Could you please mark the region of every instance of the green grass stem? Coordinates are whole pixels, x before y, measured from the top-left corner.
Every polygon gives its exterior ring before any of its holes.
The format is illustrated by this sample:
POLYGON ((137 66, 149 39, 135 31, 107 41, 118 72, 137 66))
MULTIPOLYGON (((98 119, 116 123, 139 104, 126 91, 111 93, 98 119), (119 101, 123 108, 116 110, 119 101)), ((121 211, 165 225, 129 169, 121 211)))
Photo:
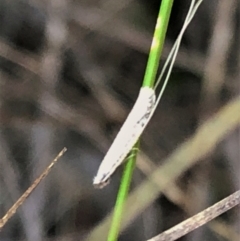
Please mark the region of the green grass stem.
MULTIPOLYGON (((146 86, 154 88, 154 86, 160 58, 162 51, 167 29, 171 11, 174 0, 162 0, 153 37, 146 69, 144 77, 142 86, 146 86)), ((114 210, 113 218, 111 224, 108 235, 108 241, 117 241, 119 234, 121 224, 122 216, 124 212, 124 204, 128 194, 133 173, 136 161, 137 150, 135 149, 139 147, 139 140, 130 154, 131 158, 126 162, 120 186, 118 193, 116 202, 114 210)))

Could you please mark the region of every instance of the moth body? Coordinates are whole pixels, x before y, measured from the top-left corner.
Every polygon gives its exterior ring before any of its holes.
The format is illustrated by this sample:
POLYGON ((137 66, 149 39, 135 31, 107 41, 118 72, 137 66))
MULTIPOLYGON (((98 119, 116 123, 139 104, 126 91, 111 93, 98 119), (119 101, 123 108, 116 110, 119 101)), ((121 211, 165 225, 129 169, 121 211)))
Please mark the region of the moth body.
POLYGON ((156 98, 154 90, 148 87, 141 87, 138 97, 132 109, 127 118, 116 137, 105 156, 99 168, 96 176, 94 177, 93 184, 96 188, 102 188, 108 184, 110 176, 111 176, 119 165, 121 165, 132 148, 139 138, 146 126, 151 117, 151 113, 154 108, 156 98))

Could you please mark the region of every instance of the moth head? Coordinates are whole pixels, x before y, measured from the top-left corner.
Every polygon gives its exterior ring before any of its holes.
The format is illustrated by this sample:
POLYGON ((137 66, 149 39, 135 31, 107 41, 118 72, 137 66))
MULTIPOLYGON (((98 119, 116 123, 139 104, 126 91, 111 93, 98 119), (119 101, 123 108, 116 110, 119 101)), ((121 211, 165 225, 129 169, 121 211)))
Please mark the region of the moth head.
POLYGON ((108 176, 105 175, 100 177, 99 176, 95 176, 93 180, 93 184, 95 188, 101 189, 105 187, 105 186, 109 184, 110 180, 111 179, 106 177, 108 176))

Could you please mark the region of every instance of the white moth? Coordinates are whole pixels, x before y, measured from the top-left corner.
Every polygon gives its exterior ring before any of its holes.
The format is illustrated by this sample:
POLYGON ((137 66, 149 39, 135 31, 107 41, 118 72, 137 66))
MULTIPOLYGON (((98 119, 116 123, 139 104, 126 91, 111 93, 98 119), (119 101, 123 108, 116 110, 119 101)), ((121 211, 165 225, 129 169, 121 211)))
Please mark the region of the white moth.
POLYGON ((99 168, 96 176, 94 177, 93 184, 96 188, 102 188, 108 184, 110 176, 111 176, 119 165, 121 165, 132 148, 137 141, 144 130, 152 115, 152 111, 154 110, 155 102, 156 98, 154 89, 147 87, 142 87, 140 90, 139 95, 132 109, 127 118, 116 137, 105 156, 99 168))

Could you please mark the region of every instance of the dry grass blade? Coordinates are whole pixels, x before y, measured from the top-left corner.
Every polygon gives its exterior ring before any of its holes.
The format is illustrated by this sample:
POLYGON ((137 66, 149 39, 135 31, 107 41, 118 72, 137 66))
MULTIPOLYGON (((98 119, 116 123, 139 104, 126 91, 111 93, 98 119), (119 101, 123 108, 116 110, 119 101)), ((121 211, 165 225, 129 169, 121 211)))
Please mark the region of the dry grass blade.
POLYGON ((192 217, 188 219, 168 230, 158 235, 153 238, 148 240, 149 241, 173 241, 177 239, 194 230, 210 221, 225 212, 237 205, 240 204, 240 190, 234 193, 221 201, 208 208, 192 217))
POLYGON ((51 163, 44 171, 33 183, 23 194, 13 205, 7 212, 0 221, 0 230, 16 212, 17 210, 24 202, 33 191, 43 179, 47 176, 51 169, 54 165, 65 152, 66 152, 67 148, 65 146, 62 150, 51 163))
MULTIPOLYGON (((189 214, 190 213, 188 207, 187 209, 186 203, 188 203, 189 195, 182 190, 176 182, 174 184, 174 182, 170 184, 169 183, 168 188, 162 190, 162 194, 170 201, 176 205, 187 214, 189 214)), ((232 226, 231 226, 225 222, 221 219, 222 220, 215 220, 208 224, 208 228, 225 239, 228 240, 234 241, 239 240, 239 237, 237 233, 232 226)), ((142 153, 138 155, 138 163, 137 163, 140 170, 147 176, 151 175, 151 174, 157 167, 149 158, 148 156, 142 153)), ((157 180, 153 180, 153 185, 158 186, 159 186, 159 182, 157 180)), ((161 186, 159 188, 160 192, 161 190, 161 186)))

